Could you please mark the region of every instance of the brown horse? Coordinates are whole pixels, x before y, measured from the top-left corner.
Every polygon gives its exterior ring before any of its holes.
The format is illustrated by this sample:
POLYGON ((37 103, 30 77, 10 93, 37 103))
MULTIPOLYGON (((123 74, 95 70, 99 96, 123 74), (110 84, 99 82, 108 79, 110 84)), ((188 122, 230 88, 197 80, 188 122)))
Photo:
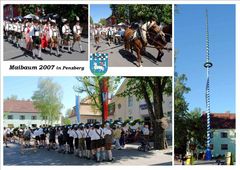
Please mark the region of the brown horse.
POLYGON ((143 66, 141 64, 142 60, 141 56, 141 52, 143 48, 143 44, 141 40, 138 38, 133 39, 134 30, 130 28, 128 28, 125 30, 124 37, 125 50, 129 51, 130 48, 132 53, 133 53, 132 49, 133 50, 136 52, 137 56, 137 66, 139 67, 143 66))
MULTIPOLYGON (((149 28, 145 29, 143 27, 145 26, 146 28, 146 25, 139 29, 141 29, 146 32, 147 36, 147 40, 149 44, 154 46, 158 51, 157 61, 161 61, 161 59, 164 54, 162 50, 165 49, 170 50, 166 48, 167 42, 165 39, 164 34, 160 28, 156 23, 149 28)), ((142 41, 141 38, 137 38, 133 39, 134 30, 130 28, 126 29, 124 36, 125 48, 128 52, 131 47, 131 53, 133 48, 137 55, 137 66, 141 67, 142 60, 141 56, 141 52, 145 52, 145 48, 147 44, 142 41)))
POLYGON ((148 29, 147 34, 147 39, 149 44, 154 46, 158 51, 158 53, 157 60, 161 62, 161 59, 164 54, 163 49, 170 50, 166 47, 167 43, 167 42, 165 38, 165 34, 158 25, 154 24, 156 25, 154 25, 148 29))

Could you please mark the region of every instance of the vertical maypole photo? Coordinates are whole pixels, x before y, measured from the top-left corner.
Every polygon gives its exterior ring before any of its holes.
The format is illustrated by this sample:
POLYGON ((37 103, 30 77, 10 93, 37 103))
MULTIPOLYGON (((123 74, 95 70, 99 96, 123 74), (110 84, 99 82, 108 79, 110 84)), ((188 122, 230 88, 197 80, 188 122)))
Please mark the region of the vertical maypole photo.
POLYGON ((210 109, 210 85, 209 74, 210 68, 211 68, 213 64, 210 62, 209 45, 209 38, 208 21, 208 11, 206 8, 206 61, 204 65, 204 66, 206 69, 207 76, 206 89, 206 103, 207 121, 207 141, 206 156, 206 160, 211 160, 212 154, 211 155, 210 142, 211 138, 210 137, 211 130, 210 121, 211 123, 210 114, 211 114, 210 109))

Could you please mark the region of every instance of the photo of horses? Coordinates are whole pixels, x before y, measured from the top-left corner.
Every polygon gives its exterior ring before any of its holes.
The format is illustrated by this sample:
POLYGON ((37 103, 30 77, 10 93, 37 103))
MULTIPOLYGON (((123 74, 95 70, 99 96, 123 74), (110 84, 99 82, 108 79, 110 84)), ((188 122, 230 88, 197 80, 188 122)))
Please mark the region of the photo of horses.
POLYGON ((172 65, 172 5, 162 4, 153 5, 139 4, 94 4, 90 6, 90 53, 104 53, 109 55, 109 67, 171 67, 172 65))

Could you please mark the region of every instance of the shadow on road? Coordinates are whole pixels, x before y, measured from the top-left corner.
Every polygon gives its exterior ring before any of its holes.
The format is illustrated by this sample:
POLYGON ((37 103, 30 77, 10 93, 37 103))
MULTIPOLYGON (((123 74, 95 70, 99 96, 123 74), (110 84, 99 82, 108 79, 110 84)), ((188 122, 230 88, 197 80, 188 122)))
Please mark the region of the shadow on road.
POLYGON ((130 52, 126 50, 122 49, 118 51, 120 52, 119 53, 122 57, 123 58, 132 63, 136 66, 138 65, 134 62, 137 61, 136 56, 130 52))
MULTIPOLYGON (((31 150, 28 151, 24 154, 20 154, 20 150, 19 145, 15 144, 14 145, 10 145, 10 148, 5 148, 4 146, 4 165, 50 165, 55 165, 53 166, 60 165, 96 165, 94 166, 103 165, 110 165, 119 164, 124 165, 123 162, 126 161, 130 160, 132 161, 136 160, 136 165, 142 164, 141 162, 137 162, 139 158, 149 159, 153 158, 154 154, 155 154, 154 151, 145 152, 141 151, 139 151, 135 148, 127 147, 126 149, 120 150, 113 150, 114 161, 112 162, 108 162, 96 163, 95 161, 91 160, 81 159, 73 155, 59 153, 55 151, 48 151, 45 149, 37 149, 37 153, 31 150)), ((155 162, 157 163, 152 165, 171 165, 171 162, 167 162, 163 163, 155 162)))

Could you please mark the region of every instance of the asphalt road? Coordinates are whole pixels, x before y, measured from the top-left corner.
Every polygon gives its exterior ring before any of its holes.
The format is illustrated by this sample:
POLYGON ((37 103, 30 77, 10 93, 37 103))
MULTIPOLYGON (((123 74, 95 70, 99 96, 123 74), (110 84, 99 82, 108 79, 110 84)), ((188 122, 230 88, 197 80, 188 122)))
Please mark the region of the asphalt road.
MULTIPOLYGON (((118 45, 112 44, 108 45, 106 40, 100 39, 99 47, 97 48, 93 39, 91 39, 90 42, 90 53, 94 53, 99 52, 104 53, 108 53, 109 59, 109 66, 112 67, 136 67, 137 65, 136 54, 134 51, 132 55, 132 53, 125 50, 124 49, 124 44, 122 43, 118 45)), ((142 56, 142 60, 143 60, 142 66, 147 67, 171 67, 172 65, 172 50, 168 51, 163 49, 164 55, 162 58, 162 62, 157 61, 156 59, 158 54, 158 50, 152 46, 148 45, 146 49, 147 53, 146 55, 142 56)), ((167 46, 168 48, 172 48, 172 43, 168 43, 167 46)))
POLYGON ((113 150, 113 154, 114 160, 113 162, 105 162, 97 163, 92 160, 81 159, 73 155, 59 153, 56 151, 50 150, 52 151, 47 151, 47 149, 37 149, 37 153, 32 150, 26 151, 24 155, 20 154, 19 145, 17 144, 9 144, 9 148, 4 147, 4 165, 89 165, 87 166, 93 165, 97 166, 98 165, 172 165, 172 147, 166 150, 152 150, 148 152, 138 151, 137 149, 138 145, 129 144, 122 150, 113 150))
MULTIPOLYGON (((84 52, 80 54, 80 50, 76 43, 74 46, 74 50, 76 50, 70 54, 67 51, 67 49, 63 49, 62 52, 60 51, 61 56, 60 57, 56 56, 57 53, 56 50, 51 51, 55 54, 55 55, 49 55, 50 49, 46 48, 47 52, 42 52, 41 58, 35 57, 32 56, 32 55, 24 53, 24 51, 19 48, 17 48, 12 44, 11 43, 4 40, 4 54, 3 52, 4 60, 7 61, 43 61, 41 60, 48 61, 68 61, 66 60, 73 61, 87 61, 88 59, 88 38, 83 38, 82 36, 82 47, 84 52)), ((25 46, 25 44, 22 45, 25 46)))

